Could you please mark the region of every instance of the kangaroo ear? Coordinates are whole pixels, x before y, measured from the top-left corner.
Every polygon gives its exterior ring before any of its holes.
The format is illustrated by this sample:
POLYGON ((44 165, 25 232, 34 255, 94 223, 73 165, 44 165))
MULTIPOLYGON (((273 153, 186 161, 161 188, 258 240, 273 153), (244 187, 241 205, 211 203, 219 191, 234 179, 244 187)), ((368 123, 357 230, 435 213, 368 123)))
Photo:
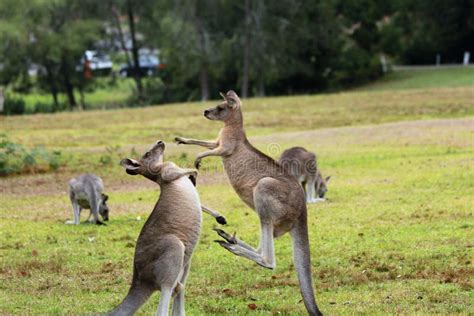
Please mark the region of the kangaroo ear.
POLYGON ((125 159, 124 159, 120 162, 121 166, 123 166, 128 174, 133 175, 137 175, 139 170, 140 164, 139 162, 133 159, 127 158, 125 159))
POLYGON ((189 177, 190 181, 192 182, 195 187, 196 187, 197 181, 197 172, 190 174, 189 177))
POLYGON ((331 178, 331 176, 329 176, 325 178, 326 183, 328 183, 331 178))
POLYGON ((231 108, 235 108, 237 106, 241 103, 239 98, 237 94, 232 90, 231 90, 227 92, 226 96, 226 100, 229 105, 231 108))
POLYGON ((104 203, 108 200, 109 196, 105 194, 102 194, 102 202, 104 203))

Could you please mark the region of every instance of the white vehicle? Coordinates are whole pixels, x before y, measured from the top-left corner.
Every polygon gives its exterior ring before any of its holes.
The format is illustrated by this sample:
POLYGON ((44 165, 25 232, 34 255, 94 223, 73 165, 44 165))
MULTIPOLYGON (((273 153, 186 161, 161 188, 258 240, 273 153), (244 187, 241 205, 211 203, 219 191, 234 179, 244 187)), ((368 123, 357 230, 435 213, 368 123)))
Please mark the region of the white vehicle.
POLYGON ((95 51, 91 50, 86 50, 83 57, 81 60, 81 64, 83 68, 86 61, 87 63, 88 61, 90 69, 95 73, 108 74, 112 72, 113 63, 109 55, 95 51))

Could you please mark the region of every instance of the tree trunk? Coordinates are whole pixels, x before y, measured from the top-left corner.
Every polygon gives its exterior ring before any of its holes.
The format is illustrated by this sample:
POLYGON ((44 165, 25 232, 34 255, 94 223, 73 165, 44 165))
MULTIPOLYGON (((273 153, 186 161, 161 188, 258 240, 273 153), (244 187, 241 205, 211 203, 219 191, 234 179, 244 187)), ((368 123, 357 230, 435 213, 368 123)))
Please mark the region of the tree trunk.
POLYGON ((131 35, 132 43, 132 52, 134 63, 134 76, 137 88, 139 98, 142 98, 143 89, 141 79, 138 49, 136 39, 135 28, 135 24, 133 8, 132 0, 127 0, 127 6, 129 25, 131 35))
POLYGON ((78 89, 79 90, 80 98, 80 107, 81 109, 85 109, 86 108, 85 103, 85 97, 84 90, 80 85, 78 89))
POLYGON ((208 78, 208 66, 207 64, 203 64, 200 71, 200 76, 201 96, 201 101, 207 101, 209 98, 209 87, 208 78))
POLYGON ((50 92, 53 98, 53 111, 55 111, 59 110, 58 95, 58 91, 55 78, 54 77, 53 71, 50 64, 46 62, 45 66, 46 74, 48 80, 48 84, 50 89, 50 92))
POLYGON ((64 81, 66 92, 69 102, 70 108, 73 109, 77 107, 77 105, 74 94, 74 89, 69 79, 69 77, 66 73, 66 75, 64 75, 64 81))
POLYGON ((5 98, 4 91, 2 86, 0 86, 0 113, 3 113, 4 109, 4 104, 5 98))
POLYGON ((258 81, 258 90, 257 92, 258 96, 262 97, 265 96, 265 86, 264 77, 262 71, 260 71, 260 73, 258 81))
POLYGON ((119 34, 119 39, 122 50, 125 52, 126 56, 126 61, 129 69, 130 68, 132 67, 132 62, 131 62, 127 47, 126 46, 124 35, 121 25, 120 20, 120 15, 118 9, 114 6, 116 5, 111 4, 111 11, 119 34))
POLYGON ((241 91, 241 98, 248 98, 249 80, 250 55, 250 0, 245 0, 245 23, 244 40, 243 73, 241 91))
POLYGON ((66 64, 66 63, 63 59, 61 70, 63 76, 64 84, 64 88, 65 88, 69 103, 71 109, 73 109, 77 107, 77 105, 74 94, 74 88, 71 82, 66 64))

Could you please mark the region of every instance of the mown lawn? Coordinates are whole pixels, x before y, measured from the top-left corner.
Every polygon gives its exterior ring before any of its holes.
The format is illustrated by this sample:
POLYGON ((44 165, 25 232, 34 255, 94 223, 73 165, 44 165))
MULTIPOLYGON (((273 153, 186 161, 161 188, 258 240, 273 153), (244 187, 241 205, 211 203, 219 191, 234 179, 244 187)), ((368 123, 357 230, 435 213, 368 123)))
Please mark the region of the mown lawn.
POLYGON ((457 67, 433 69, 433 68, 413 70, 402 70, 389 73, 380 80, 370 84, 357 88, 356 90, 363 91, 386 90, 402 90, 409 89, 432 88, 460 87, 463 86, 474 86, 474 67, 459 66, 457 67))
MULTIPOLYGON (((309 206, 310 235, 314 281, 320 307, 328 315, 351 314, 469 314, 473 313, 474 167, 474 91, 472 87, 379 92, 354 92, 328 95, 254 99, 244 102, 245 123, 252 142, 259 148, 275 157, 285 148, 300 145, 317 152, 324 175, 332 175, 327 202, 309 206)), ((159 193, 157 186, 145 179, 126 175, 118 165, 102 166, 99 161, 102 155, 111 155, 115 163, 121 157, 130 155, 133 146, 139 153, 158 138, 168 142, 168 157, 189 166, 200 149, 170 144, 175 135, 209 138, 215 137, 220 124, 205 120, 200 114, 209 104, 195 103, 151 108, 1 118, 1 129, 14 140, 30 146, 42 144, 49 149, 60 149, 68 159, 67 165, 55 173, 8 177, 0 179, 0 314, 86 314, 106 312, 120 302, 128 291, 135 240, 159 193), (67 179, 86 169, 102 176, 110 196, 111 220, 106 227, 84 224, 74 228, 63 224, 72 214, 66 193, 67 179), (105 146, 121 146, 107 153, 105 146)), ((234 257, 214 243, 213 219, 205 216, 201 239, 193 260, 186 296, 188 315, 293 315, 305 313, 291 259, 290 238, 286 236, 276 240, 277 268, 273 271, 266 270, 241 258, 234 257), (248 304, 256 304, 256 310, 249 309, 248 304)), ((227 182, 218 159, 204 160, 198 183, 202 202, 224 213, 229 223, 227 229, 255 246, 258 241, 258 221, 256 215, 243 204, 227 182)), ((159 294, 155 294, 139 313, 148 315, 156 310, 159 294)))

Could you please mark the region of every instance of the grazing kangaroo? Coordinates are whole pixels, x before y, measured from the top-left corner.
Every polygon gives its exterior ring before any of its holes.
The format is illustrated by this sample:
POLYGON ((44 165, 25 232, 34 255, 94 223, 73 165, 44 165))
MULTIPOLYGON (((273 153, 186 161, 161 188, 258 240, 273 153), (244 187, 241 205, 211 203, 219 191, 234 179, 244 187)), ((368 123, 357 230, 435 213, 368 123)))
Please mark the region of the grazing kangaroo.
POLYGON ((201 209, 200 200, 195 185, 197 170, 182 169, 171 162, 163 162, 163 156, 165 145, 162 141, 157 141, 142 157, 139 161, 131 159, 122 159, 121 164, 129 175, 141 175, 160 185, 161 191, 159 199, 141 231, 137 241, 134 260, 132 283, 128 294, 120 305, 112 311, 109 315, 130 315, 136 312, 155 290, 161 290, 161 295, 157 315, 161 316, 168 315, 170 300, 175 295, 173 303, 173 315, 185 315, 184 306, 184 290, 194 248, 199 238, 201 226, 201 209))
POLYGON ((105 222, 109 220, 109 209, 107 205, 108 196, 102 193, 103 189, 103 183, 100 177, 92 174, 84 174, 69 180, 69 195, 73 209, 73 221, 66 221, 66 224, 73 224, 78 225, 80 222, 80 213, 82 209, 90 209, 88 220, 100 225, 105 224, 99 220, 98 214, 100 214, 105 222))
POLYGON ((249 259, 264 267, 271 269, 275 268, 274 239, 290 231, 293 242, 293 257, 300 284, 301 293, 307 310, 310 315, 321 315, 315 300, 312 283, 310 253, 307 224, 307 210, 303 191, 296 179, 292 176, 273 159, 265 155, 252 146, 247 139, 243 126, 243 119, 241 109, 241 101, 235 92, 231 91, 221 95, 225 101, 214 107, 204 111, 204 116, 209 119, 223 121, 226 125, 221 129, 217 141, 203 141, 176 137, 177 144, 193 144, 205 147, 209 150, 199 154, 194 162, 197 169, 203 158, 209 156, 221 156, 228 177, 233 187, 243 201, 250 207, 256 211, 260 219, 260 246, 257 250, 234 236, 228 234, 222 230, 216 229, 217 233, 225 240, 217 241, 220 245, 232 253, 249 259))
POLYGON ((302 147, 292 147, 283 152, 279 160, 280 164, 289 171, 289 173, 296 177, 305 191, 306 199, 306 203, 312 203, 320 201, 324 201, 324 197, 327 191, 327 185, 330 179, 330 176, 323 178, 317 163, 316 155, 302 147))

